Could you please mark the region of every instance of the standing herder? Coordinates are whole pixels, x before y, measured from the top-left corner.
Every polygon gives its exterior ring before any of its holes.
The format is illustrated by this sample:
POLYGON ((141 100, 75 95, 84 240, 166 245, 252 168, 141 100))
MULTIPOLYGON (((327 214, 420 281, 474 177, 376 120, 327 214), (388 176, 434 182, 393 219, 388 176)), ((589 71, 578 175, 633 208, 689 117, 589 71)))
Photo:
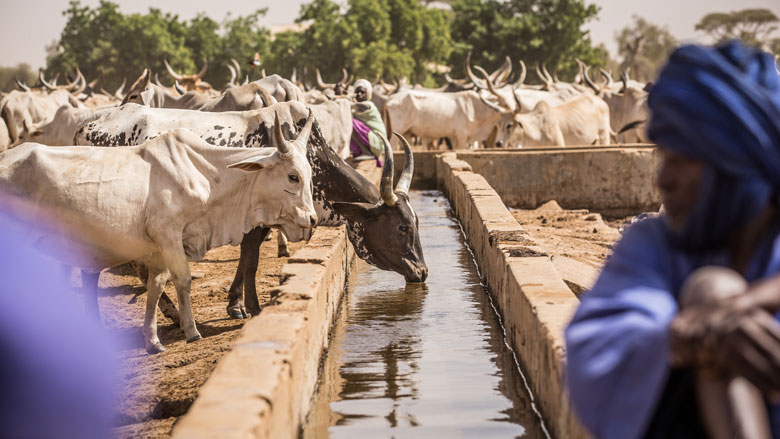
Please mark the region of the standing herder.
POLYGON ((356 102, 353 106, 353 130, 350 145, 352 156, 356 158, 376 158, 377 167, 381 167, 384 148, 383 138, 387 138, 387 132, 380 113, 371 99, 372 95, 371 83, 363 78, 355 82, 355 98, 356 102))

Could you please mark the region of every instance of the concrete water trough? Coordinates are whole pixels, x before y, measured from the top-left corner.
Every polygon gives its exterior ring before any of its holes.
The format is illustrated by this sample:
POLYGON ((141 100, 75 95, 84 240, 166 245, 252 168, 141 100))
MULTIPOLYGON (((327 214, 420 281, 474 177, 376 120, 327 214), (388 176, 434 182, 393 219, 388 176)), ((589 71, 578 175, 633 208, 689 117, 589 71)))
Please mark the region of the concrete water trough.
MULTIPOLYGON (((551 437, 570 438, 588 437, 569 406, 563 381, 565 353, 562 331, 579 303, 576 293, 591 284, 597 270, 579 265, 565 258, 555 260, 556 249, 541 245, 515 218, 509 208, 533 209, 551 199, 568 209, 587 209, 608 215, 626 215, 658 208, 658 195, 653 189, 652 180, 657 161, 651 145, 634 145, 625 147, 595 148, 554 148, 528 151, 442 152, 416 152, 414 189, 438 188, 447 196, 455 218, 459 221, 505 332, 505 341, 515 353, 536 406, 551 437)), ((318 228, 310 242, 296 253, 282 269, 281 285, 271 291, 272 303, 247 323, 230 351, 222 358, 187 413, 173 426, 173 438, 296 438, 300 435, 315 393, 322 362, 327 352, 331 332, 355 257, 342 228, 318 228)), ((403 155, 396 154, 396 169, 402 169, 403 155)), ((365 172, 377 172, 366 165, 365 172)))

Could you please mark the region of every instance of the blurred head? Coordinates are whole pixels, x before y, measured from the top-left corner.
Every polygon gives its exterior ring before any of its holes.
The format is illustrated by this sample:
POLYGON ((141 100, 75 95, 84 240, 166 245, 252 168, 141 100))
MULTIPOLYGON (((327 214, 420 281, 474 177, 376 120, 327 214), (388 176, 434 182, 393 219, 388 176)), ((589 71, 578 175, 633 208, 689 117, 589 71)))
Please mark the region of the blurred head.
POLYGON ((661 148, 663 157, 657 183, 665 204, 666 212, 665 218, 674 239, 681 248, 694 251, 722 246, 729 235, 749 223, 765 210, 780 187, 780 126, 777 122, 780 111, 780 78, 770 55, 735 41, 714 47, 688 45, 675 49, 649 94, 648 103, 651 113, 648 135, 661 148))
POLYGON ((357 102, 362 102, 371 99, 372 90, 372 86, 366 79, 361 79, 355 82, 355 98, 357 102))
POLYGON ((656 180, 656 185, 660 193, 666 216, 670 227, 677 232, 681 231, 686 221, 696 207, 704 164, 701 160, 687 157, 670 149, 666 149, 660 146, 659 151, 661 158, 656 180))

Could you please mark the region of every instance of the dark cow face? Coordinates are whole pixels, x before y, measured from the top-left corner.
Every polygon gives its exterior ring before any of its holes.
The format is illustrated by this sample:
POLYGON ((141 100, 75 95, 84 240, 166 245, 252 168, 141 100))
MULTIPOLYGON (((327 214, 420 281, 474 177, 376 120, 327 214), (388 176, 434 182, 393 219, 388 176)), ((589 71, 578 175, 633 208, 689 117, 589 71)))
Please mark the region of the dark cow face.
POLYGON ((339 83, 334 86, 334 94, 338 96, 341 96, 346 94, 347 88, 346 84, 342 83, 339 83))
POLYGON ((349 237, 359 257, 381 269, 394 271, 403 275, 407 282, 423 282, 427 278, 428 270, 424 260, 418 229, 418 220, 406 194, 401 192, 395 192, 398 199, 394 207, 382 202, 377 205, 365 203, 348 203, 340 202, 334 203, 334 209, 347 219, 349 237))

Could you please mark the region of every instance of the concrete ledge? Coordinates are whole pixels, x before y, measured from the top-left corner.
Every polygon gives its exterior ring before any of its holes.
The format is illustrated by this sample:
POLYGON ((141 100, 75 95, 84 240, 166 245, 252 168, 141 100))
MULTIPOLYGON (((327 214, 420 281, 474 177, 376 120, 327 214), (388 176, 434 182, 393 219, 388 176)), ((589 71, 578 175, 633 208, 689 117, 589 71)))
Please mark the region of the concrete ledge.
MULTIPOLYGON (((316 385, 321 358, 329 342, 329 331, 334 320, 355 255, 346 235, 345 226, 337 227, 318 227, 307 245, 295 253, 282 268, 281 285, 271 291, 271 301, 260 314, 247 322, 233 348, 218 363, 216 369, 199 391, 199 395, 187 413, 174 426, 171 437, 180 439, 281 438, 296 439, 307 414, 316 385)), ((373 182, 378 182, 381 169, 362 163, 358 169, 373 182)))
POLYGON ((444 153, 438 159, 436 165, 437 177, 466 233, 471 247, 474 252, 483 277, 500 312, 512 347, 517 353, 538 406, 553 437, 568 438, 583 438, 588 436, 573 414, 566 395, 563 380, 565 353, 563 330, 580 302, 566 285, 548 256, 521 227, 508 211, 498 195, 481 175, 473 173, 470 165, 453 153, 444 153))

